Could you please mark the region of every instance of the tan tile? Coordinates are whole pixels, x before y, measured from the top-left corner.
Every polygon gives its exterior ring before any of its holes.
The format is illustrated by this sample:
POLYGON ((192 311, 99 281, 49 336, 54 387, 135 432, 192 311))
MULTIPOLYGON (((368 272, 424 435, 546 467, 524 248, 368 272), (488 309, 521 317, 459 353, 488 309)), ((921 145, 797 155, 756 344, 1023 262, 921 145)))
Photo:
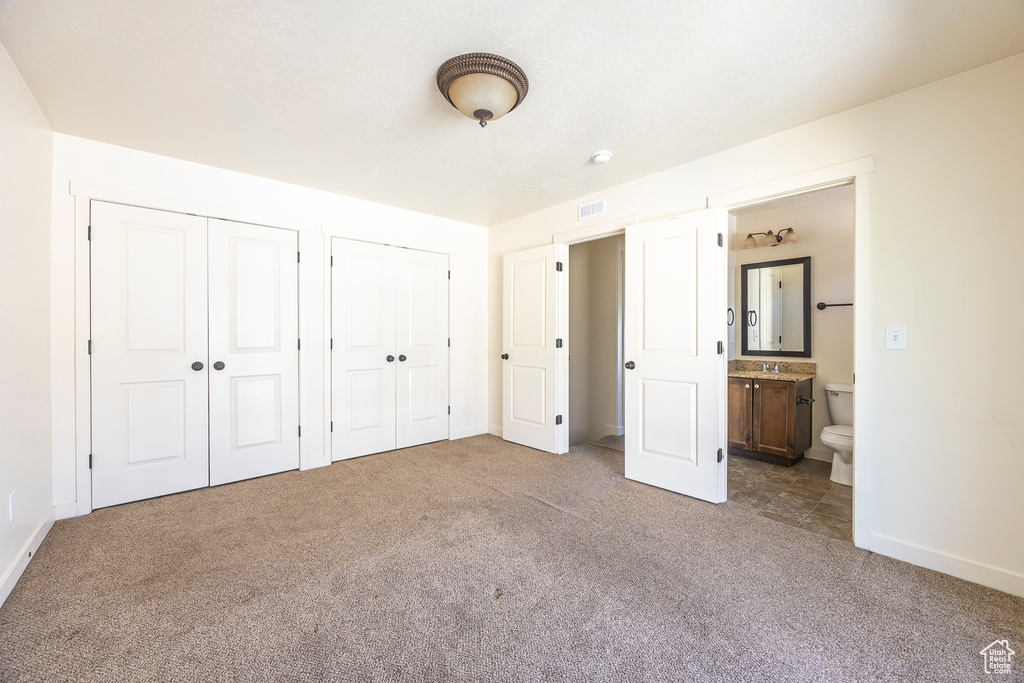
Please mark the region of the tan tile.
POLYGON ((830 502, 842 502, 849 503, 852 499, 852 487, 836 484, 829 491, 825 498, 830 502))
POLYGON ((822 500, 813 510, 819 514, 826 515, 846 521, 852 520, 852 505, 848 503, 844 504, 840 503, 833 503, 822 500))
POLYGON ((788 489, 779 494, 772 502, 773 505, 784 506, 793 510, 799 510, 806 514, 808 513, 818 505, 818 501, 803 498, 798 494, 791 493, 788 489))
POLYGON ((844 538, 852 532, 852 521, 839 518, 829 514, 819 511, 818 506, 809 513, 805 521, 832 530, 844 538))
POLYGON ((798 527, 813 533, 845 541, 846 535, 831 529, 824 527, 818 525, 806 518, 798 527))
POLYGON ((812 475, 826 478, 830 475, 831 469, 831 463, 823 461, 814 460, 805 458, 795 465, 793 469, 812 475))
POLYGON ((791 526, 798 527, 805 518, 804 514, 796 512, 770 509, 770 505, 760 512, 760 515, 791 526))
POLYGON ((760 477, 751 482, 746 488, 752 492, 770 494, 774 497, 790 486, 789 482, 770 479, 764 477, 760 477))
POLYGON ((763 476, 768 479, 788 482, 793 483, 802 477, 802 473, 789 468, 779 467, 774 467, 765 471, 763 476))
POLYGON ((762 510, 776 495, 768 493, 759 493, 751 491, 748 487, 729 496, 729 500, 739 504, 743 504, 748 506, 757 511, 762 510))
POLYGON ((791 486, 784 491, 779 495, 785 495, 790 498, 797 499, 814 505, 821 501, 824 494, 820 491, 811 490, 791 486))

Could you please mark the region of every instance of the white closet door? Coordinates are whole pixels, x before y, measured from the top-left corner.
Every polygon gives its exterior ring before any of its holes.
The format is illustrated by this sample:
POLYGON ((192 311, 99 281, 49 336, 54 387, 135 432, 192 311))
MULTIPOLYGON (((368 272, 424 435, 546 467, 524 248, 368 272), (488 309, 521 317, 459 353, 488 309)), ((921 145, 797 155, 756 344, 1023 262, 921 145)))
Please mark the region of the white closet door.
POLYGON ((209 303, 210 481, 214 485, 295 469, 299 467, 298 397, 297 234, 292 231, 211 219, 209 226, 209 303))
POLYGON ((556 244, 505 254, 503 278, 503 439, 552 453, 568 452, 568 344, 565 338, 568 328, 568 245, 556 244))
POLYGON ((726 361, 718 346, 726 340, 726 249, 722 245, 728 232, 728 215, 723 209, 712 209, 626 228, 625 371, 626 401, 626 432, 625 477, 716 503, 726 500, 726 464, 718 460, 719 449, 725 448, 726 361))
POLYGON ((208 414, 206 218, 97 202, 91 202, 92 391, 93 508, 97 508, 207 486, 209 482, 207 418, 208 414))
POLYGON ((400 448, 449 438, 448 405, 448 255, 405 249, 393 249, 396 266, 396 294, 395 303, 397 372, 396 383, 396 447, 400 448))
POLYGON ((393 249, 386 246, 335 238, 332 242, 332 422, 332 460, 340 460, 394 449, 396 442, 396 415, 395 282, 393 249))

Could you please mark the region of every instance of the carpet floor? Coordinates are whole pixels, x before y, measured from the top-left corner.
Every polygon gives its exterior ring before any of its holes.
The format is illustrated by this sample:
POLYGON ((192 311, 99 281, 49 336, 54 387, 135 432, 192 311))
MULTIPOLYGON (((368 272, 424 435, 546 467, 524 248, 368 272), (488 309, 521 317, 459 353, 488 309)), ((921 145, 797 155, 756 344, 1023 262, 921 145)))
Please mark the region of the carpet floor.
POLYGON ((0 681, 454 681, 623 680, 756 681, 1020 680, 1023 663, 1009 676, 985 676, 980 651, 997 638, 1024 654, 1024 600, 898 561, 762 517, 739 505, 713 505, 623 479, 623 454, 588 444, 557 457, 483 436, 369 456, 306 472, 294 472, 115 507, 56 523, 0 612, 0 681))

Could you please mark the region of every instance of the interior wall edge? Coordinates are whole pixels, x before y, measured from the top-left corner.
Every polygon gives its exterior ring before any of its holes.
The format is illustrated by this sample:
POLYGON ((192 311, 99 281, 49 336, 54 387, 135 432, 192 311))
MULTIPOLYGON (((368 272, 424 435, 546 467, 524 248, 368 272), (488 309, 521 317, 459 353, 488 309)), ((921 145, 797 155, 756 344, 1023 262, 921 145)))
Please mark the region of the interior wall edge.
POLYGON ((4 603, 40 546, 56 520, 56 508, 51 506, 44 517, 39 521, 32 533, 23 545, 0 579, 0 607, 4 603))

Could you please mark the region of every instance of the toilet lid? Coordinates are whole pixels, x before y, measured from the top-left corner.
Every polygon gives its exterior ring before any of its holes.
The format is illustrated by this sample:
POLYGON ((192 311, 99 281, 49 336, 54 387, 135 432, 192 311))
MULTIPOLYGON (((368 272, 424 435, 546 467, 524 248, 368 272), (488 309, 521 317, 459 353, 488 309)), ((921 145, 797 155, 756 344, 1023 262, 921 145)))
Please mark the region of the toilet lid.
POLYGON ((852 439, 854 434, 852 425, 830 425, 823 428, 823 433, 838 437, 843 437, 852 439))

